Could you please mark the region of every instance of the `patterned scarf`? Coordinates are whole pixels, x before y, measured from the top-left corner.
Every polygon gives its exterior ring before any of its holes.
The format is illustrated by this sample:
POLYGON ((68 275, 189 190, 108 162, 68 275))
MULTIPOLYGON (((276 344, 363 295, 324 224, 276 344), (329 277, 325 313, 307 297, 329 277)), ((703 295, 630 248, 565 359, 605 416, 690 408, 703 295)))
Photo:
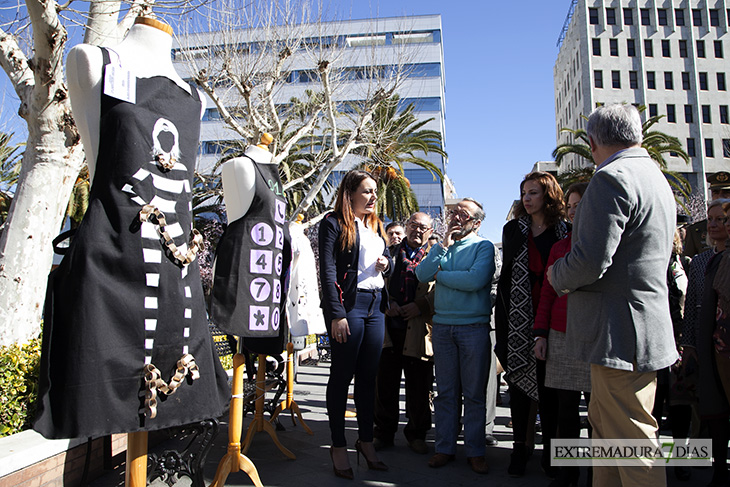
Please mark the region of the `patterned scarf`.
MULTIPOLYGON (((538 397, 536 370, 536 360, 534 354, 533 325, 534 321, 530 279, 529 274, 528 240, 531 222, 531 217, 523 216, 518 221, 520 230, 524 237, 523 243, 513 262, 512 268, 510 297, 507 365, 505 378, 525 393, 530 398, 537 401, 538 397)), ((567 225, 561 221, 554 226, 554 230, 559 240, 567 236, 567 225)))
POLYGON ((425 245, 416 250, 412 258, 409 258, 405 242, 400 245, 400 259, 402 263, 401 272, 401 293, 403 300, 403 304, 411 303, 414 300, 418 284, 415 274, 415 270, 425 254, 425 245))

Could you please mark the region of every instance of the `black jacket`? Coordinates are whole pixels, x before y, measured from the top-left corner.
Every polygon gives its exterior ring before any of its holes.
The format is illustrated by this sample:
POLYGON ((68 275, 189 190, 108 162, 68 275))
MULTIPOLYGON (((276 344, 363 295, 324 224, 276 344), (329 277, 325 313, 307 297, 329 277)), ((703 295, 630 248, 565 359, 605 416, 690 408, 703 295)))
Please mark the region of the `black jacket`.
MULTIPOLYGON (((353 309, 356 300, 360 237, 358 232, 355 244, 353 248, 342 251, 339 245, 340 225, 335 213, 331 212, 320 222, 318 238, 319 242, 320 280, 322 292, 321 304, 325 317, 328 330, 332 320, 346 317, 347 312, 353 309)), ((387 245, 382 254, 389 258, 390 264, 383 274, 386 278, 391 272, 393 265, 387 245)), ((387 306, 388 300, 386 287, 384 287, 381 309, 387 306)))
POLYGON ((507 362, 507 347, 509 328, 509 321, 512 267, 515 258, 519 250, 525 241, 525 237, 519 229, 518 220, 514 219, 506 223, 503 228, 502 241, 503 262, 497 290, 497 299, 495 305, 495 327, 496 335, 495 352, 501 363, 506 366, 507 362))
MULTIPOLYGON (((495 353, 502 364, 506 365, 509 334, 510 299, 513 264, 526 238, 520 230, 518 218, 507 222, 503 227, 502 242, 503 264, 497 290, 497 299, 495 305, 495 353)), ((569 232, 573 226, 566 222, 566 228, 569 232)), ((554 231, 555 226, 551 226, 548 231, 554 231)))

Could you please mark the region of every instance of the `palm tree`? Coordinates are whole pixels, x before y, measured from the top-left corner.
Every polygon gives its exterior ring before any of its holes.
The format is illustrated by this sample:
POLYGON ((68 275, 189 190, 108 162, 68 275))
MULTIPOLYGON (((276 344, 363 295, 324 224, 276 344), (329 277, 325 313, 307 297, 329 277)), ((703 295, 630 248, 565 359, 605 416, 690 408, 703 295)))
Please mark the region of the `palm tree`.
MULTIPOLYGON (((688 181, 678 172, 668 170, 668 164, 663 155, 669 153, 679 157, 689 164, 690 158, 678 138, 659 131, 651 129, 664 115, 650 117, 642 125, 642 132, 643 136, 642 147, 647 150, 650 156, 658 165, 673 188, 686 200, 691 192, 691 187, 688 181)), ((554 149, 552 156, 555 160, 556 164, 560 165, 564 157, 570 154, 575 154, 587 160, 594 166, 595 165, 590 148, 587 132, 583 129, 562 128, 560 132, 572 133, 573 142, 561 144, 554 149)), ((640 112, 645 111, 644 105, 637 107, 640 112)))
POLYGON ((595 172, 594 166, 587 166, 585 167, 571 169, 568 171, 558 175, 556 179, 563 190, 565 192, 572 184, 580 182, 589 182, 595 172))
POLYGON ((428 170, 434 178, 442 179, 443 175, 438 166, 424 158, 421 154, 433 153, 447 158, 447 153, 443 150, 441 134, 437 131, 423 128, 434 119, 419 120, 414 113, 415 106, 411 103, 399 112, 400 99, 397 94, 382 101, 374 114, 371 122, 361 137, 366 142, 361 149, 352 152, 363 157, 365 161, 361 166, 378 177, 378 213, 394 220, 405 220, 415 211, 419 209, 417 200, 404 171, 404 165, 408 163, 428 170))

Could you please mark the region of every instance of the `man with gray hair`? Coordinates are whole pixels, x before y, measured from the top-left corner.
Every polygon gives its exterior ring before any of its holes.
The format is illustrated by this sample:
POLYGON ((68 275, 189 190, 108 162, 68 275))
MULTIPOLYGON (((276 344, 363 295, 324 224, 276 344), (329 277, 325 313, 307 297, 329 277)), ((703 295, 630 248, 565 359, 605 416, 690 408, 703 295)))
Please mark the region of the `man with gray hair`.
POLYGON ((435 453, 429 461, 429 467, 440 468, 455 459, 457 440, 460 428, 461 398, 463 393, 464 417, 464 444, 468 464, 474 472, 485 474, 489 469, 485 458, 486 390, 491 349, 490 332, 491 301, 490 292, 495 266, 493 244, 477 234, 484 216, 482 205, 469 197, 459 202, 449 214, 449 223, 442 243, 434 246, 416 269, 416 276, 421 283, 435 280, 434 312, 432 334, 437 395, 434 401, 435 415, 435 453))
MULTIPOLYGON (((568 294, 567 349, 572 351, 577 359, 591 363, 592 395, 588 413, 593 429, 593 439, 656 439, 657 424, 652 414, 656 389, 656 371, 672 365, 677 358, 669 309, 666 271, 670 259, 676 215, 674 198, 668 182, 642 145, 642 126, 639 112, 632 105, 616 105, 601 106, 590 115, 586 128, 592 153, 597 169, 580 203, 573 225, 573 238, 571 251, 547 270, 548 278, 559 295, 568 294)), ((623 486, 667 485, 664 469, 644 465, 627 467, 593 467, 593 486, 623 486)))
POLYGON ((433 365, 431 339, 431 325, 433 313, 433 282, 423 282, 416 279, 415 270, 428 251, 428 240, 432 231, 432 219, 427 213, 415 212, 405 224, 405 238, 397 245, 391 247, 391 255, 394 261, 393 270, 387 281, 389 304, 386 312, 384 343, 377 374, 374 419, 374 445, 377 450, 392 445, 399 425, 399 411, 401 376, 405 375, 405 411, 408 421, 403 431, 411 450, 422 455, 429 452, 425 442, 426 434, 431 428, 430 395, 433 383, 433 365))

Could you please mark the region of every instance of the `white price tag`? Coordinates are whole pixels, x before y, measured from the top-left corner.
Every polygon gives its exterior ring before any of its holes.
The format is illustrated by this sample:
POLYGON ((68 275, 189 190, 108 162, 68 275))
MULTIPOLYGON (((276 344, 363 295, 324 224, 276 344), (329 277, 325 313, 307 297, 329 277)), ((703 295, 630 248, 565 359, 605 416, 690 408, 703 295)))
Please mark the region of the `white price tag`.
POLYGON ((105 69, 104 86, 104 94, 111 97, 134 104, 136 101, 136 78, 131 71, 125 69, 118 65, 108 64, 105 69))

